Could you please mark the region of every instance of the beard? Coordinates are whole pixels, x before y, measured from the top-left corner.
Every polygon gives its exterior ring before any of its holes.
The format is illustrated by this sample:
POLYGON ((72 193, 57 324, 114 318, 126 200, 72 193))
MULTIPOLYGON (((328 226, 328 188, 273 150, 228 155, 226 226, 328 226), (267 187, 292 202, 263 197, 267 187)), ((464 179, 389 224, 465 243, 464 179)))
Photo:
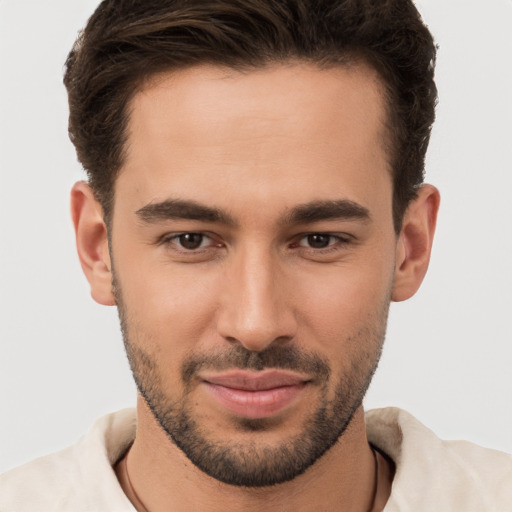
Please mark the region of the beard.
POLYGON ((356 410, 360 407, 379 361, 385 334, 389 301, 355 335, 345 337, 339 347, 356 347, 356 355, 350 361, 344 375, 333 376, 328 361, 317 354, 305 351, 297 347, 272 344, 260 352, 253 352, 238 344, 221 351, 190 355, 182 362, 180 375, 184 391, 178 399, 172 399, 164 385, 157 357, 142 349, 135 335, 132 340, 130 315, 122 300, 119 284, 114 287, 124 342, 129 362, 138 390, 160 426, 169 438, 197 468, 217 480, 233 486, 256 487, 276 485, 293 479, 306 471, 333 446, 348 428, 356 410), (260 371, 269 368, 293 370, 312 377, 310 382, 318 388, 319 398, 300 427, 300 431, 277 445, 270 445, 264 441, 264 435, 280 422, 274 418, 236 418, 232 420, 237 431, 245 434, 249 441, 236 442, 227 435, 223 438, 213 435, 201 422, 201 414, 193 410, 194 401, 189 394, 198 380, 199 371, 206 370, 221 371, 235 369, 260 371))

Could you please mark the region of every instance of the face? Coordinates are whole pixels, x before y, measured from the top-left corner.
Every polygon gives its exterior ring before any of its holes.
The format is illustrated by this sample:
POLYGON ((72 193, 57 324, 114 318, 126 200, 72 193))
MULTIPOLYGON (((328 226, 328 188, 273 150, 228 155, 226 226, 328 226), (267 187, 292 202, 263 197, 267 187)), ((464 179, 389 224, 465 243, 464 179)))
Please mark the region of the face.
POLYGON ((290 480, 308 468, 340 438, 359 407, 379 359, 393 282, 397 242, 392 219, 392 181, 384 145, 385 106, 378 77, 364 65, 323 70, 302 63, 241 73, 216 67, 199 67, 158 77, 132 99, 126 161, 117 180, 111 231, 111 251, 115 290, 127 351, 138 388, 160 426, 199 469, 220 480, 234 485, 263 486, 290 480))

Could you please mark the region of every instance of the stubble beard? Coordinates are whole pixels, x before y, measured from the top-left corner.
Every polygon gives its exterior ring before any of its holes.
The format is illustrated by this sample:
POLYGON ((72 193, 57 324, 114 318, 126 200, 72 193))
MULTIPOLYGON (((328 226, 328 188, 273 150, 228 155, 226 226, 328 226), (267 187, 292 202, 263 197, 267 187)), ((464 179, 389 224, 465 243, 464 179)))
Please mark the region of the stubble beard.
POLYGON ((317 354, 307 353, 293 346, 271 345, 262 352, 251 352, 240 345, 234 345, 226 351, 191 356, 182 363, 181 376, 185 391, 179 399, 174 401, 166 394, 156 359, 138 346, 136 340, 130 339, 130 317, 122 300, 119 284, 114 287, 125 348, 137 388, 160 426, 170 439, 196 467, 208 475, 229 485, 249 487, 261 487, 279 484, 293 479, 303 473, 333 446, 347 429, 356 411, 360 406, 379 362, 386 329, 389 300, 365 327, 352 336, 345 339, 345 343, 364 347, 351 362, 349 373, 339 377, 332 398, 327 397, 332 377, 328 362, 317 354), (221 371, 230 368, 259 371, 267 368, 288 369, 313 376, 313 381, 319 390, 319 400, 315 412, 304 421, 299 433, 276 446, 261 442, 261 435, 273 427, 273 419, 238 419, 235 426, 239 432, 252 433, 254 437, 252 441, 235 443, 228 438, 216 441, 194 417, 189 393, 194 384, 199 370, 208 369, 221 371))

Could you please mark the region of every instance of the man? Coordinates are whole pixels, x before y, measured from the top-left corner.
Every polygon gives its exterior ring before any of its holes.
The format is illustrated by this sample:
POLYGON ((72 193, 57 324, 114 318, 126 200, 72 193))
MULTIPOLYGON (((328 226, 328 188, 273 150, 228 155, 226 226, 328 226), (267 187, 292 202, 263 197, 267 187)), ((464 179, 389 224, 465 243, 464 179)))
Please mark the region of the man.
POLYGON ((70 97, 70 134, 90 181, 74 185, 71 205, 80 260, 96 302, 118 307, 125 344, 139 393, 136 418, 131 412, 117 413, 99 421, 77 447, 32 463, 3 477, 0 504, 5 510, 422 510, 506 510, 511 501, 512 465, 509 456, 462 443, 444 443, 405 412, 393 409, 363 413, 361 402, 380 357, 390 300, 404 301, 416 292, 427 270, 439 200, 436 188, 422 184, 424 160, 436 99, 433 71, 436 48, 410 2, 215 2, 127 2, 103 1, 69 56, 65 81, 70 97))

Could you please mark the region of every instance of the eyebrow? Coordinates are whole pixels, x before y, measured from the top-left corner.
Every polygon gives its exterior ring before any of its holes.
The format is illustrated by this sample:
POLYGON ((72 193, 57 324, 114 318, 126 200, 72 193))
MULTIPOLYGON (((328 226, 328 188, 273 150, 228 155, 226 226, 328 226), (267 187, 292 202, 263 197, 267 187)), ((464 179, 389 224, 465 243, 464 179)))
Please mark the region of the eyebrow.
MULTIPOLYGON (((194 220, 212 223, 220 223, 233 226, 237 224, 233 217, 223 210, 201 204, 191 200, 170 199, 157 203, 150 203, 136 211, 136 215, 145 223, 149 224, 176 219, 194 220)), ((279 222, 284 225, 305 224, 328 220, 359 220, 366 222, 371 219, 369 209, 351 200, 342 199, 338 200, 331 200, 315 201, 296 206, 279 222)))
POLYGON ((312 223, 327 220, 358 220, 366 222, 371 220, 370 212, 367 208, 353 201, 344 199, 334 200, 315 201, 298 206, 292 209, 286 216, 283 223, 292 225, 295 224, 301 224, 312 223))
POLYGON ((229 214, 219 209, 203 205, 194 201, 175 199, 171 199, 160 202, 148 204, 136 211, 136 215, 145 223, 153 223, 175 219, 184 219, 215 223, 221 223, 229 225, 234 225, 235 221, 229 214))

